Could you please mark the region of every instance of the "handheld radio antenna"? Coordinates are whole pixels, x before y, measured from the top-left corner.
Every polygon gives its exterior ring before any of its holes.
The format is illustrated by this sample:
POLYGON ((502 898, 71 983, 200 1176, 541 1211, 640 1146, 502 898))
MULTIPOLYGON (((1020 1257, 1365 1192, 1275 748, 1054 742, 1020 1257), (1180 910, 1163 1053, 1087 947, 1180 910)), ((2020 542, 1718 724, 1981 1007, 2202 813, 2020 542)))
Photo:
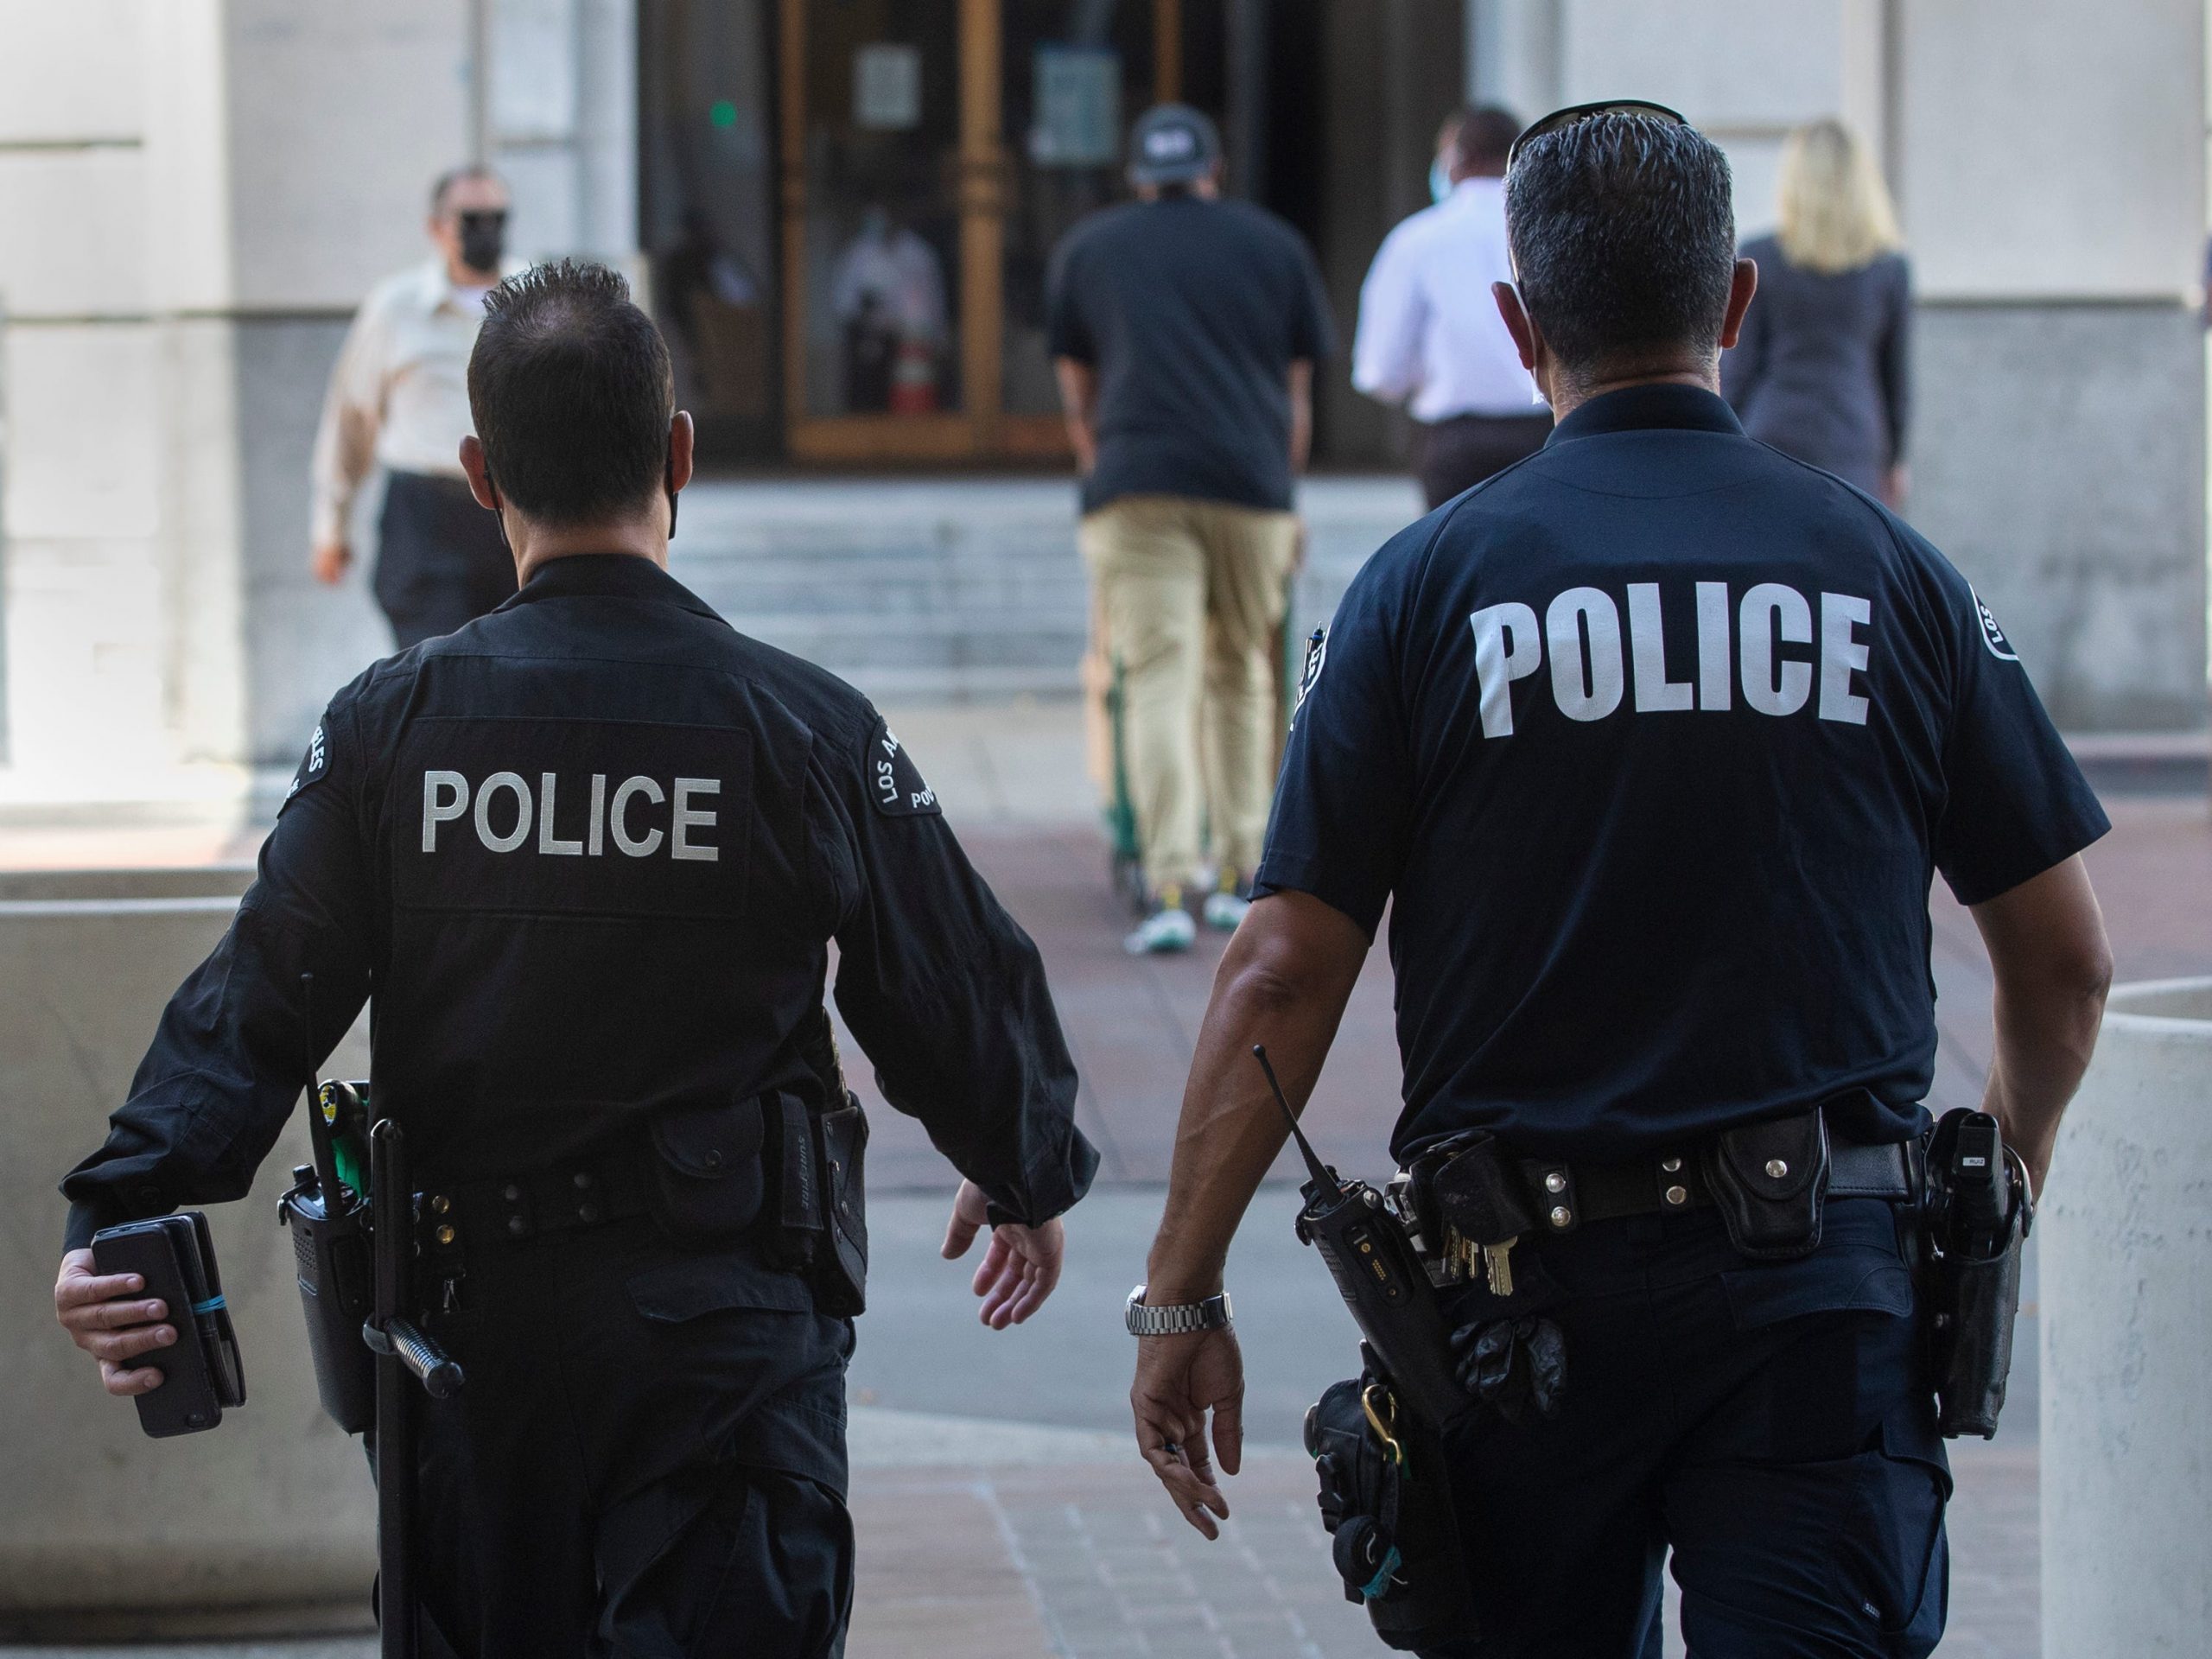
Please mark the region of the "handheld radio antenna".
POLYGON ((1332 1171, 1322 1163, 1309 1141, 1304 1135, 1295 1115, 1289 1105, 1263 1045, 1255 1044, 1250 1051, 1262 1070, 1275 1100, 1282 1112, 1292 1136, 1299 1147, 1313 1180, 1331 1192, 1340 1191, 1340 1185, 1332 1171))
POLYGON ((315 976, 311 972, 299 975, 305 1011, 306 1042, 304 1046, 308 1116, 311 1150, 326 1220, 338 1218, 341 1187, 331 1127, 324 1117, 315 1073, 315 1040, 314 1027, 315 976))

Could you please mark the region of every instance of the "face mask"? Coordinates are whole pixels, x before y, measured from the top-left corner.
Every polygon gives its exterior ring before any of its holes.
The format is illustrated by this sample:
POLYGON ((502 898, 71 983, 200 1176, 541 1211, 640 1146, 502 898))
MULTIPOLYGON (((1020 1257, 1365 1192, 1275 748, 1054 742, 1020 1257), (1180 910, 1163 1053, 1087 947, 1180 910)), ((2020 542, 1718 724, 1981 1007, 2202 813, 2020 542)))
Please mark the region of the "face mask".
POLYGON ((1442 157, 1439 156, 1433 161, 1428 177, 1428 183, 1433 202, 1440 204, 1451 194, 1453 188, 1452 181, 1442 157))
POLYGON ((493 274, 499 270, 505 246, 506 213, 503 211, 470 211, 459 214, 459 233, 462 262, 474 270, 493 274))

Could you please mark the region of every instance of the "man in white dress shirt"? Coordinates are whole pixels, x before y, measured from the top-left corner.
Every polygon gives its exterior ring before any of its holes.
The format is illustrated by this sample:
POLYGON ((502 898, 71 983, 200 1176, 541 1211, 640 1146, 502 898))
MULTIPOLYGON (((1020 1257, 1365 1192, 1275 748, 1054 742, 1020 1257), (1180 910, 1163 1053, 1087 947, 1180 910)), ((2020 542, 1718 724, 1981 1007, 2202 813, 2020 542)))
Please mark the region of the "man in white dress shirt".
POLYGON ((355 498, 373 470, 381 466, 388 475, 372 589, 401 649, 448 632, 497 606, 516 591, 515 567, 500 536, 498 516, 478 506, 460 467, 459 445, 474 430, 465 378, 488 291, 502 276, 509 193, 501 178, 477 164, 444 175, 434 188, 428 229, 436 256, 378 283, 356 315, 332 374, 314 453, 311 536, 314 573, 325 583, 339 582, 353 562, 349 528, 355 498))
POLYGON ((1541 447, 1552 424, 1491 299, 1491 283, 1513 280, 1507 250, 1503 188, 1506 157, 1520 124, 1503 108, 1478 107, 1459 111, 1442 125, 1430 182, 1436 204, 1406 219, 1383 240, 1363 285, 1353 356, 1353 385, 1381 401, 1405 404, 1421 428, 1417 463, 1431 509, 1541 447))

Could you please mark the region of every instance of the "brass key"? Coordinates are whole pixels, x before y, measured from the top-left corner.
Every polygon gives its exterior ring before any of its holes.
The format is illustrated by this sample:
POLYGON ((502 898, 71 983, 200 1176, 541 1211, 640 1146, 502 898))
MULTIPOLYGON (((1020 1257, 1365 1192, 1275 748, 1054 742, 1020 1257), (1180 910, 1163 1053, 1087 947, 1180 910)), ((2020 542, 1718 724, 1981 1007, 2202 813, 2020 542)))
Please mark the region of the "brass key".
POLYGON ((1518 1239, 1516 1236, 1500 1243, 1481 1247, 1488 1289, 1492 1295, 1501 1298, 1510 1298, 1515 1290, 1510 1254, 1518 1239))

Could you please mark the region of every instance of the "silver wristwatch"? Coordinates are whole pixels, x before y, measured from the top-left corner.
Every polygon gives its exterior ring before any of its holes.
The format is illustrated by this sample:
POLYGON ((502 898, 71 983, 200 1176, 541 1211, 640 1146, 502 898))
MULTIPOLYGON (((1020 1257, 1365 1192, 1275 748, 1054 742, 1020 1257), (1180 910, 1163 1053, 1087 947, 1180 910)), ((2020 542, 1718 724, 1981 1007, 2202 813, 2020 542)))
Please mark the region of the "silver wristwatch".
POLYGON ((1225 1291, 1193 1304, 1146 1306, 1143 1300, 1147 1287, 1141 1284, 1132 1290, 1126 1304, 1125 1324, 1132 1336, 1148 1337, 1187 1334, 1231 1327, 1233 1321, 1230 1298, 1225 1291))

